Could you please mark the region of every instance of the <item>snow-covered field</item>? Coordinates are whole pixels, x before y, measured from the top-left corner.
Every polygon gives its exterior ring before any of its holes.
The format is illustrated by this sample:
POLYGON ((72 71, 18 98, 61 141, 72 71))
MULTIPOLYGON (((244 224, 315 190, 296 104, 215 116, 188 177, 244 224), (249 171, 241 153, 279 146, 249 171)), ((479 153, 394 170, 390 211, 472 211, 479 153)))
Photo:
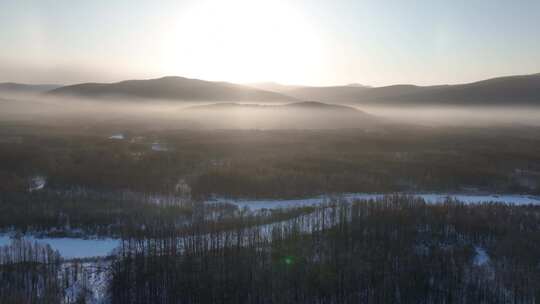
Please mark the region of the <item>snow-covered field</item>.
MULTIPOLYGON (((246 208, 253 211, 265 209, 291 208, 295 207, 314 206, 321 205, 334 199, 338 199, 350 202, 357 200, 365 200, 381 198, 388 194, 350 193, 349 193, 348 194, 325 196, 320 196, 302 199, 282 200, 239 200, 222 198, 218 198, 207 201, 210 203, 231 203, 241 208, 246 208)), ((440 194, 416 193, 411 195, 423 198, 427 203, 439 203, 444 202, 448 197, 470 204, 488 202, 498 202, 518 205, 531 204, 540 204, 540 197, 536 197, 527 195, 518 195, 510 194, 498 195, 494 194, 478 195, 456 194, 440 194)))

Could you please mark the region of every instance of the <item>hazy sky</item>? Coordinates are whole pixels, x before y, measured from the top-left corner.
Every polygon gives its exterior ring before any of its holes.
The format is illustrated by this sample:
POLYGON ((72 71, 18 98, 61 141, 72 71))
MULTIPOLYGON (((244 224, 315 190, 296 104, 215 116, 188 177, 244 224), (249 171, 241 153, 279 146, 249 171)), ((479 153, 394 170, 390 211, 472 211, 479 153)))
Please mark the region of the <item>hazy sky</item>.
POLYGON ((540 73, 540 0, 534 0, 470 0, 466 1, 410 0, 381 1, 345 0, 238 0, 190 1, 97 0, 89 1, 57 0, 0 0, 0 80, 35 83, 69 83, 93 81, 104 82, 175 75, 213 80, 240 82, 272 81, 297 84, 320 85, 355 83, 378 85, 401 83, 430 84, 467 82, 502 75, 540 73))

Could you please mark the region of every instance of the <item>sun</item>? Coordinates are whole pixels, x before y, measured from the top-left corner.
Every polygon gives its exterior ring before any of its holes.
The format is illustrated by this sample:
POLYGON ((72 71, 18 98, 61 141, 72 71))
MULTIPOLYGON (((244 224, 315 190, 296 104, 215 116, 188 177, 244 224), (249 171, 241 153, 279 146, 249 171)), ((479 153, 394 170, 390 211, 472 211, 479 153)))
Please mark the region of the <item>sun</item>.
POLYGON ((200 76, 207 79, 241 82, 253 82, 271 80, 293 83, 303 82, 313 71, 322 58, 322 42, 316 31, 315 25, 288 1, 269 1, 246 0, 210 1, 195 2, 179 13, 167 36, 169 40, 165 65, 172 65, 172 69, 178 74, 200 76))

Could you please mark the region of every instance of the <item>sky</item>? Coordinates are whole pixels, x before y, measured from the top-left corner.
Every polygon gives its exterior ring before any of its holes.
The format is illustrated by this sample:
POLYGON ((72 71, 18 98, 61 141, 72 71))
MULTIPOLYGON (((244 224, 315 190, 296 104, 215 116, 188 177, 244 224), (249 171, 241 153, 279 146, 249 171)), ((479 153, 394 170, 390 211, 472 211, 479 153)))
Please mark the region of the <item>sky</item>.
POLYGON ((282 83, 308 85, 334 85, 354 83, 377 86, 405 83, 423 85, 464 83, 498 76, 540 73, 540 1, 460 0, 450 1, 428 0, 210 0, 149 1, 143 0, 105 0, 83 1, 61 0, 0 0, 0 81, 67 84, 83 82, 110 82, 132 79, 156 78, 168 75, 243 83, 272 81, 282 83))

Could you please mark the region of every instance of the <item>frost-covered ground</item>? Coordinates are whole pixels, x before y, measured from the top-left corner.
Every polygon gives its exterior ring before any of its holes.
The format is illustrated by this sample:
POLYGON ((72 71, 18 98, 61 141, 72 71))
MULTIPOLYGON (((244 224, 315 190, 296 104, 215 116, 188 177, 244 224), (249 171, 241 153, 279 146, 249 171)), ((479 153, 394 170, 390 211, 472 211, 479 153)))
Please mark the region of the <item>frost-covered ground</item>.
MULTIPOLYGON (((222 198, 218 198, 207 201, 210 203, 231 203, 241 208, 246 208, 253 211, 265 209, 291 208, 296 207, 311 206, 315 206, 323 204, 335 198, 350 202, 356 200, 365 200, 381 198, 388 194, 350 193, 349 193, 348 194, 325 196, 320 196, 302 199, 282 200, 239 200, 222 198)), ((423 198, 427 203, 439 203, 444 202, 448 197, 470 204, 488 202, 498 202, 518 205, 529 204, 540 204, 540 197, 536 197, 527 195, 518 195, 510 194, 498 195, 494 194, 478 195, 456 194, 440 194, 416 193, 411 195, 423 198)))

